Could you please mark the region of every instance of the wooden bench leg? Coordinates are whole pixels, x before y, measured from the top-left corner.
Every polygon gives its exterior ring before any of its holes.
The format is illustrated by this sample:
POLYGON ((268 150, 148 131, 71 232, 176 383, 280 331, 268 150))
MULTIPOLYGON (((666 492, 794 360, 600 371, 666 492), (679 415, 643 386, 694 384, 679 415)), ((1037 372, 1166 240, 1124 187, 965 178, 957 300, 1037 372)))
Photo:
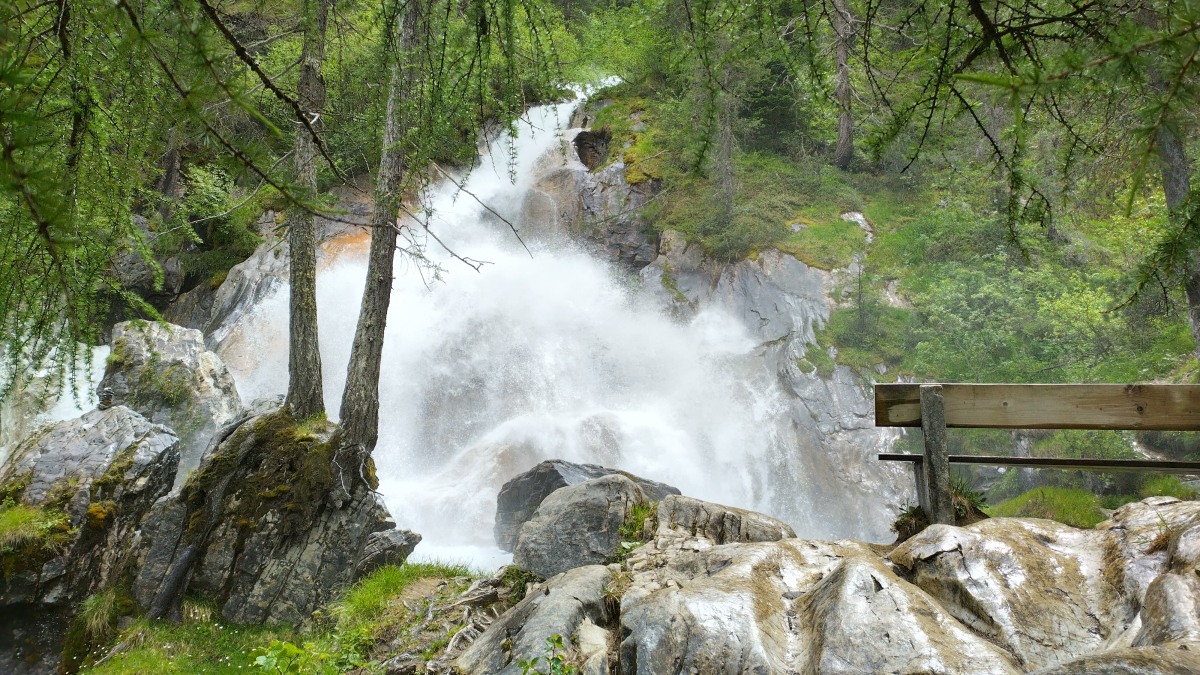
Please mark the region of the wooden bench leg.
MULTIPOLYGON (((926 511, 931 524, 954 524, 954 515, 950 486, 948 454, 943 394, 941 385, 922 385, 920 391, 922 428, 924 433, 924 460, 918 464, 923 468, 928 507, 926 511)), ((922 482, 918 479, 918 492, 922 482)))
POLYGON ((927 480, 923 460, 918 460, 911 463, 913 469, 918 503, 919 507, 923 510, 927 517, 931 512, 931 508, 928 497, 927 480))

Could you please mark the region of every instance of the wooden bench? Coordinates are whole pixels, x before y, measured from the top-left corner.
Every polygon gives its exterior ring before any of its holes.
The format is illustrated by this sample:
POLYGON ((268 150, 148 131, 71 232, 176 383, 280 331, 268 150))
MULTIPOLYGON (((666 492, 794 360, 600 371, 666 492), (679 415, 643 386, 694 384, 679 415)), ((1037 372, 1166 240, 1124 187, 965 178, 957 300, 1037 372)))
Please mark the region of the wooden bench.
POLYGON ((930 384, 876 384, 875 389, 876 427, 922 427, 924 434, 924 454, 880 453, 879 460, 913 462, 919 503, 932 523, 954 523, 948 464, 965 464, 1116 471, 1159 471, 1179 473, 1200 473, 1200 462, 948 455, 946 428, 1085 429, 1128 430, 1200 430, 1200 385, 930 384))

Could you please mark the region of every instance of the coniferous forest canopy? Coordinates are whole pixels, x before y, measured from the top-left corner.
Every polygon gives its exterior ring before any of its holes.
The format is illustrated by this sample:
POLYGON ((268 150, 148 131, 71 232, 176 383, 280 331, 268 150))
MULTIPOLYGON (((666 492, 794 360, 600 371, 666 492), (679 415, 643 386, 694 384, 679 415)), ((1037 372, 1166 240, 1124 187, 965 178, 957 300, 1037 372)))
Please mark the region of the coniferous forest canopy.
MULTIPOLYGON (((650 183, 657 192, 644 214, 657 231, 676 230, 717 259, 732 262, 773 246, 819 268, 839 269, 838 306, 800 367, 825 374, 841 363, 869 378, 993 382, 1195 382, 1200 369, 1200 225, 1193 185, 1200 2, 834 0, 746 3, 717 0, 568 1, 148 0, 30 2, 0 4, 0 328, 5 336, 5 391, 25 372, 44 368, 68 378, 115 320, 156 317, 170 297, 131 291, 113 273, 118 256, 134 254, 152 264, 161 290, 164 259, 180 256, 185 289, 219 283, 261 241, 252 226, 266 208, 286 211, 284 227, 302 237, 313 215, 332 216, 327 190, 347 184, 374 195, 384 214, 410 209, 445 167, 473 162, 478 137, 512 124, 528 105, 558 99, 569 85, 621 78, 593 97, 611 100, 593 125, 611 135, 609 162, 621 154, 630 183, 650 183), (840 214, 861 211, 874 228, 873 239, 840 214)), ((1034 441, 1045 454, 1128 453, 1128 445, 1057 432, 1034 441)), ((419 259, 436 233, 396 230, 379 247, 419 259)), ((367 400, 344 441, 369 455, 377 413, 367 400)), ((288 403, 304 413, 318 412, 311 383, 293 383, 288 403)), ((1150 440, 1180 457, 1195 452, 1191 439, 1160 433, 1150 440)), ((1123 492, 1139 489, 1101 476, 1086 488, 1123 492)), ((976 447, 1008 443, 1007 434, 978 433, 976 447)), ((369 353, 358 384, 347 384, 347 398, 372 379, 369 353)), ((395 230, 387 214, 375 229, 395 230)))

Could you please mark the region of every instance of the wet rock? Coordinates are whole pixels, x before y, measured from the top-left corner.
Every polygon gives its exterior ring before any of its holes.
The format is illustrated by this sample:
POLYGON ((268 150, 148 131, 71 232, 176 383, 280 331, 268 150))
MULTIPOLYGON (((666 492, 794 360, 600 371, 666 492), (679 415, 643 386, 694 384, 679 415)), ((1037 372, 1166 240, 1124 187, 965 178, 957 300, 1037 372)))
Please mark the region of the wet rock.
MULTIPOLYGON (((609 568, 597 565, 576 568, 548 580, 488 627, 455 662, 455 666, 464 673, 471 675, 515 675, 525 672, 518 662, 546 655, 548 638, 554 635, 562 636, 566 647, 582 644, 595 651, 598 637, 589 626, 612 626, 616 619, 616 606, 607 593, 614 574, 609 568)), ((593 650, 588 657, 589 665, 598 654, 593 650)))
POLYGON ((1200 502, 1159 496, 1124 505, 1115 511, 1111 519, 1096 526, 1095 530, 1111 534, 1115 549, 1113 557, 1118 568, 1124 592, 1136 601, 1141 602, 1154 579, 1167 570, 1173 534, 1178 534, 1174 541, 1177 552, 1175 571, 1185 572, 1194 567, 1195 556, 1190 553, 1193 534, 1188 532, 1200 516, 1200 502))
POLYGON ((1185 575, 1168 572, 1157 577, 1150 585, 1145 595, 1139 616, 1141 626, 1132 645, 1138 647, 1168 644, 1175 645, 1188 643, 1200 654, 1200 580, 1194 573, 1185 575))
POLYGON ((1107 557, 1115 543, 1110 532, 1080 530, 1047 520, 998 518, 983 521, 963 528, 935 524, 907 541, 890 554, 888 559, 906 571, 912 582, 940 601, 948 613, 1015 655, 1021 666, 1030 669, 1049 667, 1103 649, 1107 643, 1128 628, 1138 608, 1127 596, 1107 557))
POLYGON ((655 237, 640 212, 659 190, 658 181, 650 180, 631 184, 626 180, 625 165, 619 159, 605 166, 599 166, 608 152, 604 132, 573 129, 563 135, 568 144, 564 152, 552 152, 541 158, 535 170, 535 182, 522 208, 521 227, 544 237, 569 236, 580 239, 598 255, 637 271, 653 260, 656 254, 655 237))
POLYGON ((573 143, 577 155, 580 160, 589 170, 593 171, 601 166, 608 156, 611 133, 606 130, 602 129, 597 131, 587 130, 581 130, 575 136, 573 143))
POLYGON ((796 537, 791 527, 779 520, 756 512, 711 503, 679 495, 671 495, 662 500, 656 511, 659 529, 676 529, 685 531, 694 536, 703 537, 715 544, 773 541, 796 537))
POLYGON ((179 457, 179 439, 168 429, 121 405, 102 411, 96 409, 78 418, 54 424, 18 446, 0 470, 0 488, 19 504, 65 514, 65 522, 31 540, 15 544, 0 552, 4 580, 0 590, 0 615, 18 604, 73 611, 77 603, 134 568, 130 551, 153 503, 170 489, 179 457))
POLYGON ((805 616, 810 642, 806 662, 809 672, 832 673, 904 672, 978 674, 1021 673, 1009 655, 956 621, 926 593, 898 577, 878 558, 849 558, 805 596, 797 610, 805 616))
POLYGON ((220 358, 205 348, 204 337, 199 331, 163 323, 132 321, 118 324, 113 328, 112 350, 100 388, 112 387, 115 402, 130 407, 154 422, 167 425, 178 433, 181 445, 180 468, 176 484, 181 484, 188 473, 198 466, 213 434, 221 427, 231 422, 241 411, 241 403, 234 381, 220 358))
POLYGON ((710 540, 675 529, 660 528, 658 538, 629 557, 631 579, 621 601, 621 673, 864 672, 892 672, 997 673, 1016 672, 1010 657, 977 636, 946 613, 927 594, 896 576, 871 548, 854 542, 827 542, 791 539, 773 542, 713 546, 710 540))
POLYGON ((368 575, 376 569, 386 565, 402 565, 413 551, 422 538, 420 534, 407 530, 393 529, 370 534, 361 557, 353 572, 356 580, 368 575))
MULTIPOLYGON (((183 265, 177 255, 164 259, 153 257, 149 260, 138 251, 127 249, 115 255, 112 264, 112 274, 122 288, 137 295, 156 307, 162 307, 177 297, 183 289, 184 279, 183 265)), ((133 223, 142 233, 143 239, 151 236, 147 221, 143 216, 133 215, 133 223)))
POLYGON ((143 532, 139 569, 133 585, 134 598, 154 616, 177 615, 181 597, 192 586, 215 601, 226 620, 239 623, 296 622, 306 618, 351 582, 370 535, 389 526, 389 518, 370 487, 360 479, 371 471, 357 467, 350 457, 341 457, 339 474, 327 432, 302 432, 283 412, 241 419, 218 433, 219 444, 180 490, 155 504, 154 523, 143 532))
POLYGON ((672 494, 681 494, 678 489, 668 485, 597 465, 572 463, 562 460, 548 460, 517 476, 504 484, 498 495, 494 534, 497 545, 505 551, 513 550, 521 526, 531 518, 544 499, 559 488, 580 483, 607 475, 620 474, 635 482, 649 501, 659 501, 672 494))
POLYGON ((521 527, 514 550, 514 565, 546 578, 580 566, 610 562, 620 549, 622 526, 635 505, 646 502, 646 496, 636 483, 619 473, 558 489, 543 501, 531 519, 521 527))

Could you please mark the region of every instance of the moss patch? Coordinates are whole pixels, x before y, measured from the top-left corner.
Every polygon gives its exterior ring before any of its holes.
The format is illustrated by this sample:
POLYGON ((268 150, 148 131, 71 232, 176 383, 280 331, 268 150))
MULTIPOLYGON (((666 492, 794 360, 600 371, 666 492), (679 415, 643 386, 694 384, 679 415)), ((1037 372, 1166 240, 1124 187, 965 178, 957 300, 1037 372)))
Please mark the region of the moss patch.
POLYGON ((285 535, 301 532, 310 526, 334 486, 333 446, 328 439, 314 435, 301 427, 283 410, 261 417, 238 430, 221 448, 202 469, 195 472, 184 487, 184 498, 191 514, 188 525, 188 536, 198 536, 207 523, 207 502, 221 491, 221 486, 228 479, 225 502, 233 504, 235 522, 258 523, 266 513, 273 511, 282 515, 281 530, 285 535), (227 498, 236 493, 236 499, 227 498))

